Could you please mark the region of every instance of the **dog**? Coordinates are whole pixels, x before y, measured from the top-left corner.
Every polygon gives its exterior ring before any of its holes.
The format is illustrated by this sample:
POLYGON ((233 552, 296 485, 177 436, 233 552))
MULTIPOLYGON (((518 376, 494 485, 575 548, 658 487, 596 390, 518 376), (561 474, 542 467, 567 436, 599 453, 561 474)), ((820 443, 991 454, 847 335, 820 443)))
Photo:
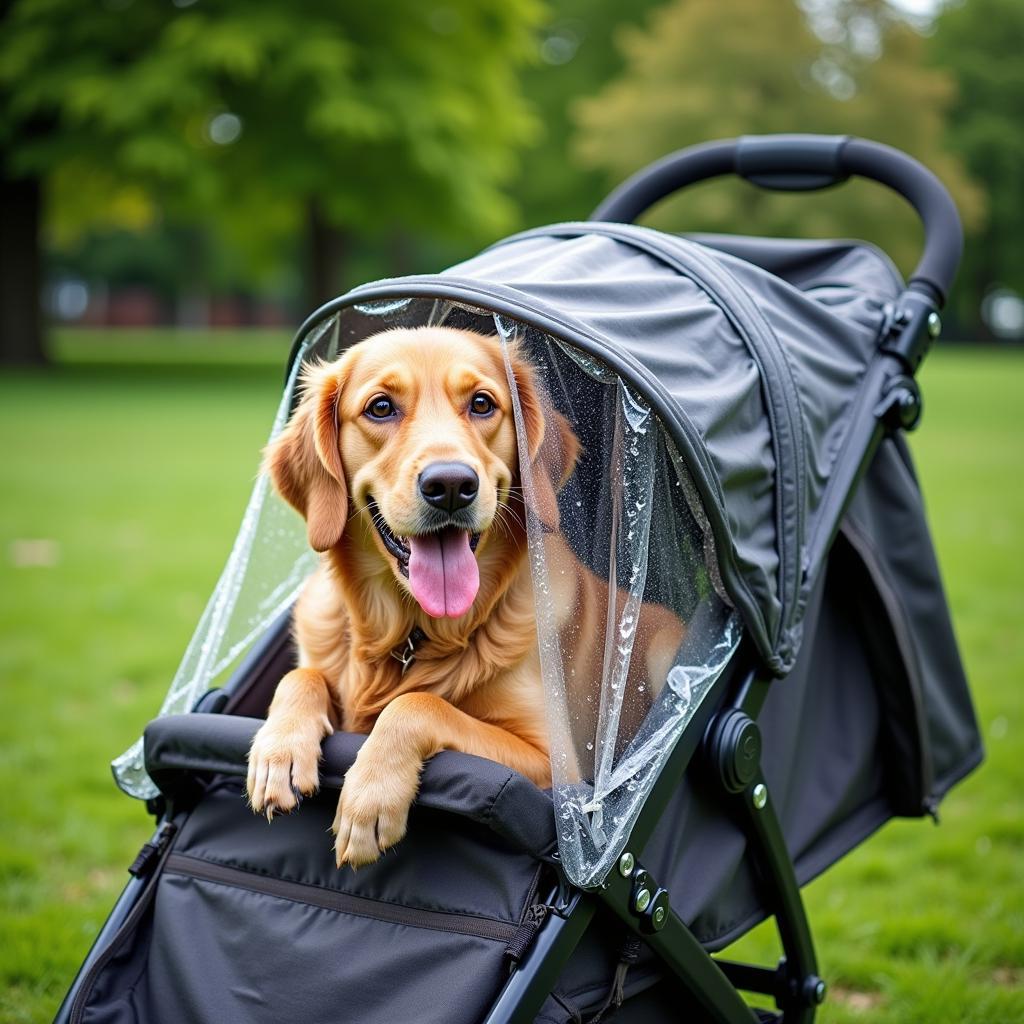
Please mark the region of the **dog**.
MULTIPOLYGON (((581 655, 581 677, 601 679, 599 644, 609 585, 584 569, 558 531, 558 493, 581 454, 579 442, 567 421, 546 402, 532 366, 514 346, 504 350, 498 338, 442 326, 387 330, 349 348, 339 360, 310 368, 304 375, 301 401, 287 426, 265 451, 265 467, 280 495, 306 518, 309 542, 323 559, 297 601, 294 619, 300 666, 283 677, 249 752, 247 793, 256 813, 288 812, 317 789, 321 741, 338 728, 369 735, 345 778, 333 827, 337 866, 370 864, 403 837, 425 760, 445 749, 487 757, 522 773, 543 788, 552 784, 516 424, 519 415, 531 470, 531 504, 542 526, 560 624, 573 623, 568 644, 581 655), (515 382, 516 405, 509 385, 506 358, 515 382)), ((682 637, 683 624, 665 608, 645 604, 637 632, 645 647, 636 672, 663 681, 682 637)))

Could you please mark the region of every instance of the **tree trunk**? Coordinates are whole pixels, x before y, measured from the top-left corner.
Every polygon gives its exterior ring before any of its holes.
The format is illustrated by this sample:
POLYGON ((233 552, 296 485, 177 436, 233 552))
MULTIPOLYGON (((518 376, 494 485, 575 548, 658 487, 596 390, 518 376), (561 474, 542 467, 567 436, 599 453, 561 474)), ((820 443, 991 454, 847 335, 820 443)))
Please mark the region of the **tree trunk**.
POLYGON ((43 321, 41 309, 42 277, 40 234, 42 195, 41 182, 37 179, 27 178, 11 180, 0 171, 0 363, 7 365, 41 365, 48 362, 43 344, 43 321))
POLYGON ((345 232, 330 223, 326 218, 318 202, 314 199, 309 202, 307 209, 306 242, 306 293, 307 309, 303 312, 308 315, 321 305, 342 293, 348 240, 345 232))

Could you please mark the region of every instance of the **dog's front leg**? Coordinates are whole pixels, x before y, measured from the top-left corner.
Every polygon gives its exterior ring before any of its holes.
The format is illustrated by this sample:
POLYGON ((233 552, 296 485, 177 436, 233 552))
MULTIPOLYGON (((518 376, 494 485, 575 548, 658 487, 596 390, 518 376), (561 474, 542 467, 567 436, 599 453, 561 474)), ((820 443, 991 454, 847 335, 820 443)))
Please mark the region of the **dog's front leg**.
POLYGON ((334 732, 331 717, 332 703, 327 678, 317 669, 299 668, 288 673, 278 685, 265 722, 255 736, 249 752, 247 786, 249 802, 255 812, 266 813, 269 821, 275 812, 288 813, 296 807, 301 795, 311 795, 319 786, 319 763, 322 739, 334 732))
POLYGON ((547 753, 498 726, 471 717, 434 694, 424 693, 401 694, 384 708, 346 777, 333 827, 336 837, 335 849, 338 866, 348 863, 354 867, 377 860, 381 852, 398 842, 406 833, 408 814, 416 794, 424 761, 444 748, 485 757, 510 766, 543 786, 550 785, 550 766, 547 753))

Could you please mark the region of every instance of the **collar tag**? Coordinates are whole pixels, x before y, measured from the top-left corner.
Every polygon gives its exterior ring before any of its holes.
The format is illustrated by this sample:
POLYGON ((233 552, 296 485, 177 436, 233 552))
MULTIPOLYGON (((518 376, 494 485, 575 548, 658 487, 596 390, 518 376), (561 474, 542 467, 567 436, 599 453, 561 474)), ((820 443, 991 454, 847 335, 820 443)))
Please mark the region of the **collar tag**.
POLYGON ((390 653, 392 657, 402 665, 401 673, 403 677, 415 659, 417 646, 427 637, 420 628, 416 627, 407 638, 405 643, 393 649, 390 653))

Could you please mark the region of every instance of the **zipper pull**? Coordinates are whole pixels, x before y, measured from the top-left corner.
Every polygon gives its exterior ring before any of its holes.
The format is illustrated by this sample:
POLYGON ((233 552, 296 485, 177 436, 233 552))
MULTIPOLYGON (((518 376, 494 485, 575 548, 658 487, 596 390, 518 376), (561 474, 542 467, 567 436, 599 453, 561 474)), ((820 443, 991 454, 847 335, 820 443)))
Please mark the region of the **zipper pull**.
POLYGON ((507 945, 505 952, 514 966, 518 964, 531 944, 551 908, 544 904, 534 904, 528 908, 520 924, 507 945))
POLYGON ((132 864, 128 869, 129 873, 136 878, 142 878, 148 875, 166 850, 177 831, 177 826, 167 820, 163 825, 155 837, 143 845, 132 864))

